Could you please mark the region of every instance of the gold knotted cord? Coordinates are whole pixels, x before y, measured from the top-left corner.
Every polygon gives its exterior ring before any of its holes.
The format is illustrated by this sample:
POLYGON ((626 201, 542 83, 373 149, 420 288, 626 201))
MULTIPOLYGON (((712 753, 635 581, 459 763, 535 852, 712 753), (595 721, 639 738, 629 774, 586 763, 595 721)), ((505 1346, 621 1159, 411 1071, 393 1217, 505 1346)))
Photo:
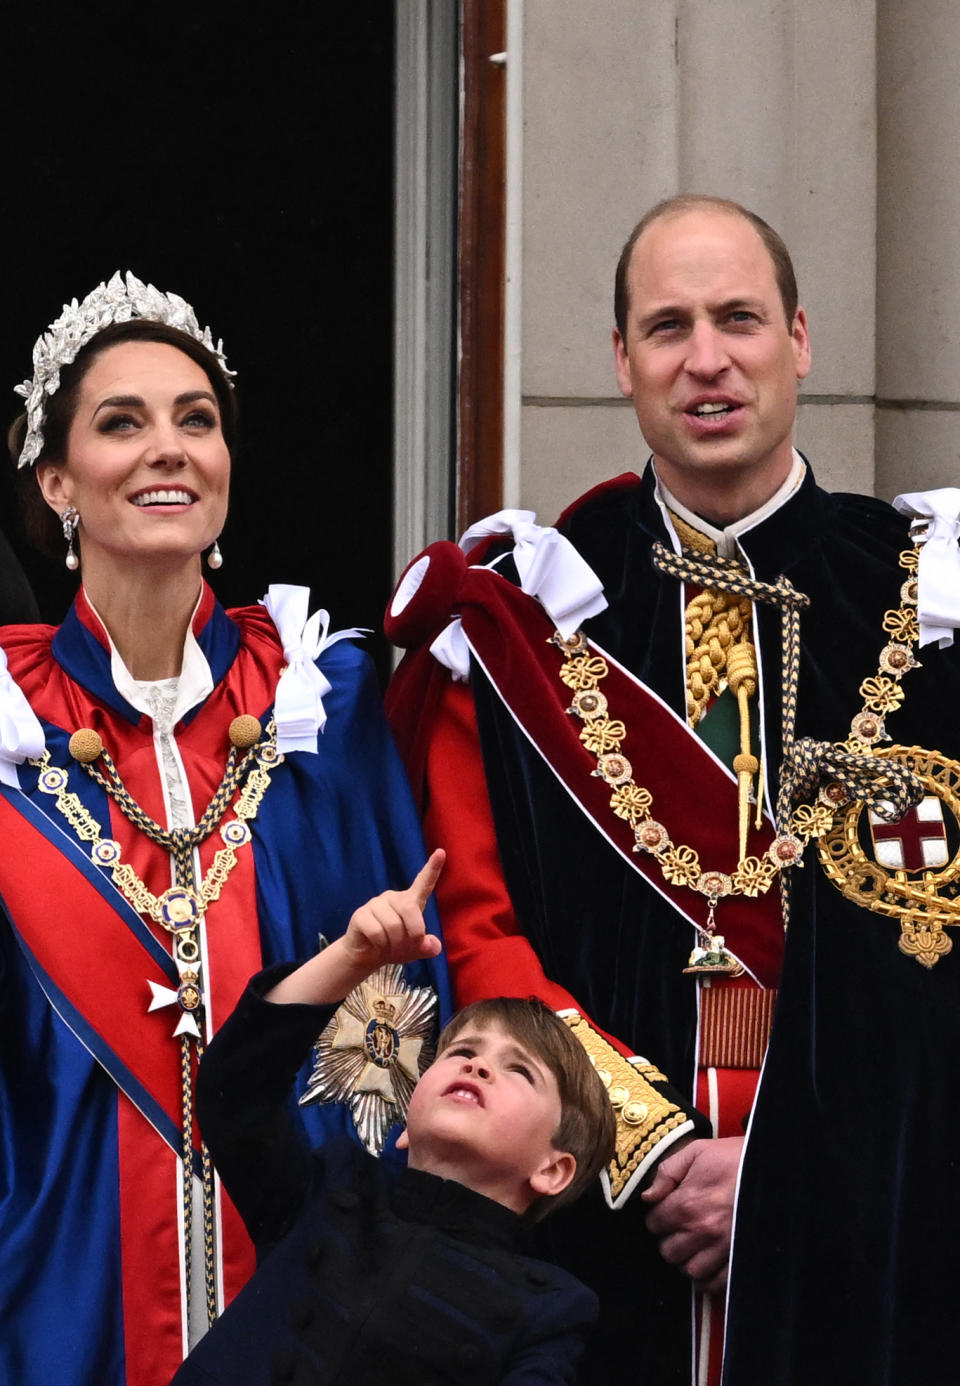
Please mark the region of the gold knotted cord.
POLYGON ((730 651, 750 636, 752 605, 748 599, 713 589, 705 589, 691 599, 685 607, 687 714, 690 725, 696 727, 714 698, 721 693, 726 682, 730 651))
MULTIPOLYGON (((781 696, 782 762, 776 806, 777 837, 771 849, 779 862, 784 929, 789 923, 789 892, 784 867, 793 864, 808 839, 825 832, 819 812, 808 806, 792 812, 794 803, 829 773, 844 792, 875 812, 886 822, 899 822, 906 810, 923 798, 923 784, 907 763, 875 759, 871 744, 884 735, 882 710, 898 707, 904 696, 898 681, 916 663, 906 646, 890 643, 881 650, 878 677, 865 679, 860 688, 865 708, 852 719, 850 739, 844 743, 820 742, 795 736, 800 664, 800 609, 810 604, 808 596, 796 590, 784 573, 771 585, 747 575, 739 565, 718 556, 712 559, 688 553, 679 555, 656 542, 650 552, 655 568, 679 580, 730 591, 780 608, 782 683, 781 696)), ((901 588, 903 608, 884 617, 884 630, 893 635, 909 628, 917 598, 915 577, 901 588)), ((901 563, 916 573, 917 554, 901 554, 901 563)))
POLYGON ((730 648, 727 661, 727 681, 738 702, 740 730, 740 750, 731 763, 738 778, 739 853, 741 860, 746 854, 751 802, 756 802, 756 829, 762 826, 762 804, 763 786, 759 759, 753 752, 751 745, 751 717, 750 700, 758 694, 758 671, 755 646, 745 638, 730 648))
MULTIPOLYGON (((184 1226, 184 1275, 188 1314, 193 1292, 193 1261, 192 1250, 194 1196, 193 1181, 193 1126, 194 1120, 193 1049, 198 1065, 203 1056, 204 1047, 203 1038, 192 1039, 184 1032, 180 1037, 182 1118, 181 1125, 182 1203, 184 1226)), ((213 1164, 205 1141, 201 1141, 201 1190, 204 1272, 204 1297, 208 1327, 212 1325, 218 1316, 215 1239, 215 1190, 213 1164)), ((171 851, 174 864, 175 884, 196 893, 197 882, 192 849, 188 857, 171 851)), ((179 956, 180 946, 187 941, 199 942, 194 931, 191 941, 179 934, 175 935, 175 958, 179 956)))
MULTIPOLYGON (((739 717, 739 752, 731 763, 738 780, 739 859, 746 857, 751 805, 756 803, 756 828, 762 825, 762 779, 759 759, 751 745, 751 700, 757 697, 758 673, 755 647, 751 640, 752 602, 747 596, 707 586, 685 605, 687 713, 690 726, 696 728, 713 700, 728 686, 737 701, 739 717)), ((716 543, 670 511, 672 521, 685 551, 715 556, 716 543)))
MULTIPOLYGON (((85 745, 79 757, 72 740, 71 749, 88 774, 107 792, 133 826, 170 853, 174 869, 174 886, 187 892, 198 908, 195 917, 173 933, 175 962, 197 969, 191 975, 200 978, 200 920, 206 908, 205 893, 214 885, 218 897, 220 882, 214 882, 214 872, 206 882, 197 879, 195 851, 222 822, 239 787, 258 767, 258 757, 265 752, 268 762, 275 754, 275 725, 271 722, 264 743, 259 742, 260 722, 246 714, 230 723, 230 751, 221 783, 194 828, 166 829, 149 817, 127 790, 108 751, 100 744, 98 757, 95 744, 85 745)), ((184 1274, 187 1304, 191 1304, 194 1278, 192 1237, 194 1206, 193 1141, 194 1107, 193 1059, 199 1064, 204 1052, 203 1029, 194 1039, 187 1032, 180 1035, 182 1121, 181 1125, 182 1205, 184 1228, 184 1274)), ((204 1298, 208 1327, 218 1318, 215 1222, 215 1187, 213 1163, 206 1144, 201 1138, 200 1155, 204 1298)))

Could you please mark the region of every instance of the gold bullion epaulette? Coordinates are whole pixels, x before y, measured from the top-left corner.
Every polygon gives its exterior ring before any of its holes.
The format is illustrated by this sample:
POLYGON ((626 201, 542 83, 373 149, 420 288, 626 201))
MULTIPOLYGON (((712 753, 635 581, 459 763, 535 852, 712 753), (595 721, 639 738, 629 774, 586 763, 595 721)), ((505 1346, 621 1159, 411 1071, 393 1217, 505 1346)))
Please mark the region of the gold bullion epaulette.
POLYGON ((657 1089, 653 1084, 666 1084, 669 1080, 656 1067, 642 1059, 626 1059, 576 1011, 559 1013, 584 1047, 608 1093, 617 1123, 615 1154, 601 1177, 608 1202, 612 1208, 620 1207, 647 1172, 648 1168, 661 1152, 658 1148, 669 1137, 670 1143, 694 1129, 693 1121, 686 1112, 657 1089))

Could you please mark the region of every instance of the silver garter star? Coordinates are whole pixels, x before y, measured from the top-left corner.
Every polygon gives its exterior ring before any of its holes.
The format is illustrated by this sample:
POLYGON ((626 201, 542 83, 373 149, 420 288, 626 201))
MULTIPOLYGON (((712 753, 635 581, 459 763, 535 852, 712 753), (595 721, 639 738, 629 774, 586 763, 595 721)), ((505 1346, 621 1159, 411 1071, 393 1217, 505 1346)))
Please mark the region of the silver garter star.
POLYGON ((404 1120, 413 1088, 432 1058, 434 1049, 432 1035, 436 996, 431 987, 412 988, 405 982, 401 966, 392 963, 377 970, 348 995, 314 1045, 314 1066, 299 1105, 340 1101, 349 1104, 356 1129, 365 1148, 373 1155, 380 1155, 392 1124, 404 1120))

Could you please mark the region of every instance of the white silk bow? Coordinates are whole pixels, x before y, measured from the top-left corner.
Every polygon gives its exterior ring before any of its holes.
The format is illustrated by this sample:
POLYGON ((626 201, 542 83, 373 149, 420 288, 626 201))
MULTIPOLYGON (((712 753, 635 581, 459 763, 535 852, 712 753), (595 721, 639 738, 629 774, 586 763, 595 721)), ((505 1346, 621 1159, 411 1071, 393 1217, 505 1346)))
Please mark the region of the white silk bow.
POLYGON ((37 758, 43 754, 45 742, 41 725, 22 691, 10 675, 4 651, 0 647, 0 782, 12 788, 19 788, 16 766, 28 758, 37 758))
MULTIPOLYGON (((506 509, 477 522, 465 531, 458 544, 466 555, 486 537, 510 534, 514 540, 513 555, 522 591, 538 600, 564 638, 569 638, 585 620, 606 608, 601 581, 571 543, 554 528, 536 525, 534 511, 506 509)), ((432 643, 431 652, 458 680, 466 681, 469 675, 469 652, 458 616, 432 643)))
POLYGON ((331 684, 315 663, 323 651, 342 639, 361 637, 368 632, 356 627, 329 634, 329 613, 322 608, 308 618, 310 589, 306 587, 283 584, 272 584, 262 602, 274 622, 280 637, 287 666, 278 682, 275 698, 274 714, 277 730, 277 749, 282 753, 297 751, 316 752, 318 735, 327 719, 322 700, 331 690, 331 684))
POLYGON ((901 494, 894 499, 894 507, 901 513, 930 520, 927 537, 920 550, 918 568, 918 612, 921 647, 936 641, 942 649, 953 644, 955 628, 960 627, 960 549, 957 544, 960 533, 960 488, 944 488, 925 492, 901 494))

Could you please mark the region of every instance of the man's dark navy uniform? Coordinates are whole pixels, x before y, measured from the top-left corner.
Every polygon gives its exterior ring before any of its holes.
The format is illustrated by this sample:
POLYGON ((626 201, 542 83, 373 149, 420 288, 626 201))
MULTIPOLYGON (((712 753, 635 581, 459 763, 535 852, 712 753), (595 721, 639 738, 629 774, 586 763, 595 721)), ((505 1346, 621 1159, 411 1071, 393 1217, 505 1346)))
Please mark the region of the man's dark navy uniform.
POLYGON ((582 1018, 578 1031, 608 1081, 622 1139, 605 1188, 614 1212, 585 1200, 551 1228, 561 1259, 600 1293, 602 1318, 588 1379, 649 1383, 719 1380, 724 1287, 731 1284, 724 1382, 728 1385, 941 1381, 949 1303, 960 1287, 950 1248, 958 1205, 949 1154, 959 1146, 953 1057, 960 1041, 960 949, 947 951, 960 854, 951 764, 960 758, 953 716, 960 666, 953 648, 918 647, 917 562, 905 519, 879 500, 825 494, 792 444, 798 382, 810 370, 810 342, 786 247, 765 223, 731 203, 692 198, 660 205, 637 226, 618 268, 615 367, 653 456, 642 477, 619 478, 582 498, 546 533, 517 511, 484 527, 513 535, 464 557, 436 548, 414 568, 391 608, 389 627, 422 650, 409 658, 392 695, 395 722, 424 801, 427 840, 447 846, 450 865, 437 895, 459 1002, 487 992, 535 993, 582 1018), (594 572, 604 600, 596 602, 570 554, 594 572), (896 866, 898 850, 947 854, 896 866), (789 880, 789 929, 780 898, 780 867, 789 880), (906 815, 899 838, 890 823, 892 800, 906 815), (741 1181, 731 1271, 730 1248, 737 1180, 741 1181), (588 646, 564 625, 573 609, 588 646), (939 751, 946 764, 910 752, 914 746, 939 751), (875 753, 905 747, 895 766, 875 753))

